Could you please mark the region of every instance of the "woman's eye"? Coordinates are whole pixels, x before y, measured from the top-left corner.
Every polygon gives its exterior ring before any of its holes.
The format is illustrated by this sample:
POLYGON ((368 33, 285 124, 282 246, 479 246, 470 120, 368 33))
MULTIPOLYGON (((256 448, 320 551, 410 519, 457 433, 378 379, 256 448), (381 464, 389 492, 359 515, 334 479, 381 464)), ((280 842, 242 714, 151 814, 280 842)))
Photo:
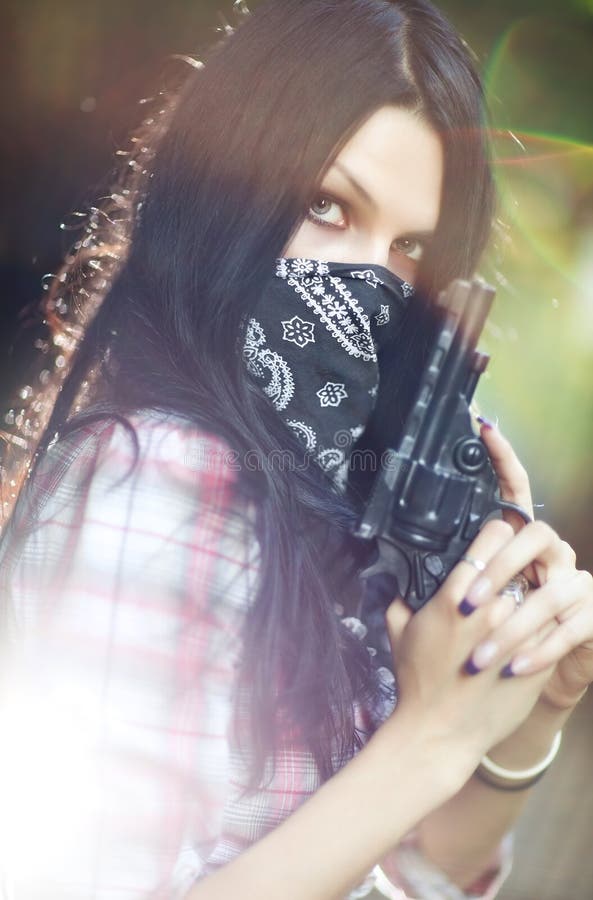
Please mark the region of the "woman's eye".
POLYGON ((415 261, 420 261, 424 251, 424 247, 421 241, 416 239, 404 238, 399 238, 394 244, 395 249, 409 258, 415 261))
POLYGON ((312 221, 322 224, 341 226, 344 224, 344 215, 341 206, 335 201, 324 195, 319 195, 310 206, 307 217, 312 221))

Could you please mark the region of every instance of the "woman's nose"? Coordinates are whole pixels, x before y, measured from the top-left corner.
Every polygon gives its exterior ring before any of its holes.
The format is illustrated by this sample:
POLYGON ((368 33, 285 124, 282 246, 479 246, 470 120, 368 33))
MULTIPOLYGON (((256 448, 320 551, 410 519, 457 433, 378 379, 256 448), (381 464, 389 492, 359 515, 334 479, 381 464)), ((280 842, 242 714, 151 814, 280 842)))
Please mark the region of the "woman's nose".
POLYGON ((377 238, 363 242, 365 245, 360 248, 362 252, 362 258, 366 262, 370 264, 388 267, 390 259, 391 247, 391 243, 383 239, 377 238))

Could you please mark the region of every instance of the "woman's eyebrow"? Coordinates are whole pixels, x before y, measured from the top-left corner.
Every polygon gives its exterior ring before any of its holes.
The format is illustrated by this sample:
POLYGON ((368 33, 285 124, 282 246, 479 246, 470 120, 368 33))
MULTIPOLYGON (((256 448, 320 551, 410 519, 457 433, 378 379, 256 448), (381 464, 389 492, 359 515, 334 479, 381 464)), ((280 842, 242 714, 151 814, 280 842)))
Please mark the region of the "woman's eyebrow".
MULTIPOLYGON (((366 190, 342 164, 337 161, 333 164, 346 178, 352 186, 372 209, 376 211, 378 208, 373 198, 366 190)), ((405 236, 411 238, 427 240, 433 237, 435 233, 435 229, 430 230, 419 230, 406 232, 405 236)))
POLYGON ((400 237, 405 238, 411 238, 415 239, 428 240, 434 237, 435 233, 435 230, 420 230, 418 231, 411 231, 407 232, 400 237))
POLYGON ((347 179, 355 190, 361 195, 368 205, 372 207, 375 211, 377 207, 374 200, 372 197, 342 164, 336 161, 334 165, 347 179))

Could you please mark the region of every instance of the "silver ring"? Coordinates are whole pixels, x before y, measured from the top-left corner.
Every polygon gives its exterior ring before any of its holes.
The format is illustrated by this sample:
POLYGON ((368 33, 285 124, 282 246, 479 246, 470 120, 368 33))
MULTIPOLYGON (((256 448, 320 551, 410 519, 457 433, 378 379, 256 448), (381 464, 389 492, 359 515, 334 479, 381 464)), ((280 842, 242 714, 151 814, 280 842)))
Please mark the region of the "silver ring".
POLYGON ((478 572, 483 572, 486 568, 486 564, 481 560, 472 557, 466 554, 461 557, 460 560, 468 563, 474 567, 478 572))
POLYGON ((519 573, 512 578, 501 592, 501 594, 513 597, 515 604, 515 610, 519 609, 525 602, 527 593, 530 587, 530 584, 526 576, 521 573, 519 573))

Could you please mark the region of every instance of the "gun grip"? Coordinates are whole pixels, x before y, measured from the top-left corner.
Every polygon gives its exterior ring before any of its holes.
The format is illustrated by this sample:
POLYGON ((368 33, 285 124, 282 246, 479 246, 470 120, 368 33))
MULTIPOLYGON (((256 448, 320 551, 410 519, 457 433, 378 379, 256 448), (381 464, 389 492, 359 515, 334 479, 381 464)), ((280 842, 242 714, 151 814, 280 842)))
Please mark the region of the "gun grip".
POLYGON ((398 596, 403 598, 410 582, 410 566, 405 554, 391 542, 382 538, 377 538, 377 555, 374 561, 366 568, 360 572, 360 577, 365 585, 365 593, 371 592, 382 597, 385 609, 398 596))

